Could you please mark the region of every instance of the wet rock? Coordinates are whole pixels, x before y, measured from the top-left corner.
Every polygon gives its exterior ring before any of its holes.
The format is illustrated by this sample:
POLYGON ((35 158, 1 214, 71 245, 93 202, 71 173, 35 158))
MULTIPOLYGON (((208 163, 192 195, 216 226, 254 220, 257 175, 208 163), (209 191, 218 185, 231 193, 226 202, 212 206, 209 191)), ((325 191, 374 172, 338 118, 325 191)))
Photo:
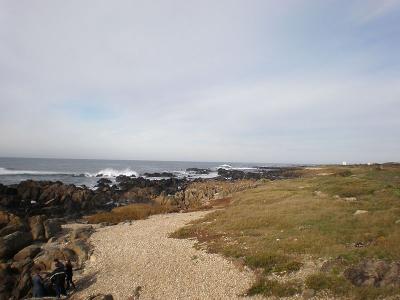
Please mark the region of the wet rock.
POLYGON ((32 242, 32 237, 31 233, 18 231, 1 238, 0 239, 0 259, 3 259, 11 257, 17 253, 19 251, 28 245, 32 242))
POLYGON ((158 173, 160 172, 157 172, 153 173, 144 173, 144 176, 152 178, 163 177, 167 177, 171 178, 172 177, 177 177, 172 173, 168 172, 164 172, 158 173))
POLYGON ((112 184, 112 181, 110 179, 104 178, 102 178, 97 181, 97 186, 104 186, 112 184))
POLYGON ((200 175, 205 175, 210 173, 211 171, 210 169, 196 168, 188 168, 187 167, 186 172, 188 172, 200 175))

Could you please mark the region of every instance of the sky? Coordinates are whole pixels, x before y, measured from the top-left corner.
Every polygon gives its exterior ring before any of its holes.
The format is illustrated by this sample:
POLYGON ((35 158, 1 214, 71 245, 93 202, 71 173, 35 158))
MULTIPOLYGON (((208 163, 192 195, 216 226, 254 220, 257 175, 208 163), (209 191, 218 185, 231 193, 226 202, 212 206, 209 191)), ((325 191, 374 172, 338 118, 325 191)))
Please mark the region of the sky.
POLYGON ((27 157, 83 158, 291 163, 319 163, 400 161, 400 0, 288 0, 282 1, 232 0, 128 1, 76 0, 62 1, 0 0, 0 156, 27 157))

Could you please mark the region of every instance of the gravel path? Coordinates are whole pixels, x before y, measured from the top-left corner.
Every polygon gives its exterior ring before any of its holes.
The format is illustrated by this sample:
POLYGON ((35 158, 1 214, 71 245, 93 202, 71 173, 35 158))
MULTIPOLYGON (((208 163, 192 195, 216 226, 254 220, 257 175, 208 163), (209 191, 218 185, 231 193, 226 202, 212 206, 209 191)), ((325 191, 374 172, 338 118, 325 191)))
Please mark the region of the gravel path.
POLYGON ((145 220, 135 221, 131 224, 122 224, 98 229, 92 236, 90 240, 94 247, 93 255, 86 265, 83 275, 90 282, 86 288, 75 296, 86 296, 100 293, 113 295, 115 299, 126 299, 133 294, 136 287, 141 286, 140 299, 238 299, 250 286, 254 279, 254 275, 249 270, 239 271, 231 262, 216 254, 210 254, 193 248, 194 241, 168 238, 168 234, 183 226, 193 220, 203 216, 208 212, 195 212, 191 213, 181 213, 153 216, 145 220))

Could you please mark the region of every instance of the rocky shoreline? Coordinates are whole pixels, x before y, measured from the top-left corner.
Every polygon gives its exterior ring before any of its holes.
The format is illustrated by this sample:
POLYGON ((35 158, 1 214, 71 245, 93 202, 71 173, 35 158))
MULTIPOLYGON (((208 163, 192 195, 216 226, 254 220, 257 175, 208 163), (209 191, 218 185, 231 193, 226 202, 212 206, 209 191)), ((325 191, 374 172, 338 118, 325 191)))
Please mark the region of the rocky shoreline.
MULTIPOLYGON (((31 284, 30 278, 33 268, 39 268, 43 272, 50 272, 52 261, 56 258, 63 260, 71 259, 79 269, 88 257, 90 250, 90 245, 86 242, 94 228, 90 225, 83 225, 72 230, 66 224, 75 222, 84 216, 103 211, 108 211, 114 207, 137 203, 142 203, 164 205, 173 208, 172 211, 185 211, 207 206, 210 200, 223 198, 234 192, 256 186, 257 180, 264 179, 271 180, 296 177, 295 168, 280 168, 265 170, 249 171, 218 169, 218 178, 193 180, 173 178, 163 178, 156 180, 141 177, 129 176, 118 176, 114 184, 106 178, 99 178, 96 189, 63 184, 62 182, 36 181, 30 180, 7 186, 0 183, 0 299, 18 299, 30 296, 31 284)), ((147 177, 163 177, 171 174, 148 174, 147 177)), ((207 169, 194 169, 190 172, 206 173, 207 169)))

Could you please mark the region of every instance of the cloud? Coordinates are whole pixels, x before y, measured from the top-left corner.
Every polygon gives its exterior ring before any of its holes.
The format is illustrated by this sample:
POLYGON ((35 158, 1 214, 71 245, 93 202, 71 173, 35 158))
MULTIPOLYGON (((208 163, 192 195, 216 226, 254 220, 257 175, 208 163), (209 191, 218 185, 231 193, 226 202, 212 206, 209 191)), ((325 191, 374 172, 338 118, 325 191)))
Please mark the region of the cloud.
POLYGON ((395 3, 350 1, 348 6, 316 1, 287 1, 284 5, 274 1, 173 1, 122 1, 14 2, 0 3, 0 135, 0 156, 37 156, 95 158, 282 162, 324 162, 372 160, 397 160, 400 146, 399 135, 399 57, 400 44, 393 37, 397 34, 394 17, 386 22, 384 16, 398 13, 395 3), (353 20, 376 20, 381 18, 380 22, 362 26, 353 20))

